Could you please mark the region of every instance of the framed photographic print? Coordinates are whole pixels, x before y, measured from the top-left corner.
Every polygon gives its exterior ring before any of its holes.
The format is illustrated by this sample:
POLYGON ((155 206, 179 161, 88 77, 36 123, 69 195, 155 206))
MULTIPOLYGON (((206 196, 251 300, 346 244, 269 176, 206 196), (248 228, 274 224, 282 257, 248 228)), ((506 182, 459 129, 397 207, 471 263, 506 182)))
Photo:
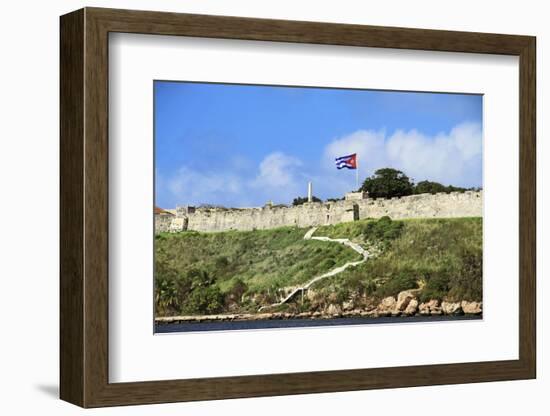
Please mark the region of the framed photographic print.
POLYGON ((536 374, 535 293, 535 37, 90 8, 61 16, 61 399, 86 407, 341 391, 534 378, 536 374))
POLYGON ((263 85, 224 84, 156 80, 154 84, 155 162, 155 234, 154 247, 156 332, 173 332, 434 321, 482 318, 482 95, 263 85))

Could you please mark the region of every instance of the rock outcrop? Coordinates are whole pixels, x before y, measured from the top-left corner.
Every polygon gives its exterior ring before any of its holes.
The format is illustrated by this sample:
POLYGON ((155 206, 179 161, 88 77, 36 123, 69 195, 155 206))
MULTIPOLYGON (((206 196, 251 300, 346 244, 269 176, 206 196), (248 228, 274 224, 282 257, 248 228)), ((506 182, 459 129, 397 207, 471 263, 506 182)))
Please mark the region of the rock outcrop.
POLYGON ((482 303, 480 302, 474 302, 462 301, 461 303, 461 307, 464 313, 467 314, 478 315, 482 313, 482 303))
POLYGON ((462 309, 461 304, 460 302, 450 302, 442 301, 441 306, 442 312, 446 315, 459 315, 463 313, 462 309))
POLYGON ((376 310, 379 316, 390 316, 396 309, 397 300, 392 296, 391 296, 389 297, 384 298, 378 306, 376 310))
POLYGON ((433 299, 428 302, 424 302, 419 305, 419 314, 422 315, 440 315, 443 313, 439 305, 439 301, 435 299, 433 299))
POLYGON ((329 315, 334 316, 338 316, 342 314, 342 310, 340 306, 336 304, 330 304, 325 311, 326 314, 329 315))
POLYGON ((413 290, 409 290, 403 291, 398 294, 397 301, 395 307, 396 311, 405 311, 409 304, 412 300, 416 299, 416 296, 420 293, 420 289, 411 289, 413 290))
POLYGON ((415 298, 414 298, 410 300, 407 306, 403 312, 404 315, 408 316, 412 316, 416 314, 418 310, 419 301, 415 298))

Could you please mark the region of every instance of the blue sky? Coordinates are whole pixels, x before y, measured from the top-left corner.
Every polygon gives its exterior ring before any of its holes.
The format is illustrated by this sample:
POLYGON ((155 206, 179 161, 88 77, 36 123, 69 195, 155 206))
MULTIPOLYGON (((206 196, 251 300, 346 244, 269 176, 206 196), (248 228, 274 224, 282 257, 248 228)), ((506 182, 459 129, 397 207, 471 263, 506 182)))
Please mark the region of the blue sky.
POLYGON ((194 83, 155 81, 155 143, 156 205, 166 208, 187 204, 219 204, 230 207, 261 206, 268 200, 278 203, 290 203, 294 197, 307 194, 307 181, 313 181, 314 194, 321 198, 338 197, 355 188, 355 171, 335 169, 334 157, 358 152, 360 180, 370 176, 377 168, 392 167, 402 170, 415 181, 427 179, 458 186, 482 186, 482 95, 442 94, 360 90, 194 83))

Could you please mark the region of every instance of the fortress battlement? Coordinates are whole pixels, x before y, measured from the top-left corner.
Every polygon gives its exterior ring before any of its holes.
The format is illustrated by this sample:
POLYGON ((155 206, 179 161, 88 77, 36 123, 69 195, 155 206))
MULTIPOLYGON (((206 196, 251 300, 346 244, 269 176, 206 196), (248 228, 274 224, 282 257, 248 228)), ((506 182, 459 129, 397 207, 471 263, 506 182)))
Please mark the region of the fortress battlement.
POLYGON ((205 232, 214 232, 234 230, 247 231, 275 228, 285 226, 307 227, 337 224, 367 218, 379 218, 386 215, 394 219, 425 218, 482 217, 483 191, 468 191, 461 193, 457 192, 430 194, 421 194, 388 199, 380 198, 371 198, 361 193, 346 194, 346 199, 327 202, 308 202, 295 206, 275 205, 269 203, 262 207, 244 208, 204 207, 179 206, 174 209, 155 211, 155 232, 179 232, 189 230, 205 232))

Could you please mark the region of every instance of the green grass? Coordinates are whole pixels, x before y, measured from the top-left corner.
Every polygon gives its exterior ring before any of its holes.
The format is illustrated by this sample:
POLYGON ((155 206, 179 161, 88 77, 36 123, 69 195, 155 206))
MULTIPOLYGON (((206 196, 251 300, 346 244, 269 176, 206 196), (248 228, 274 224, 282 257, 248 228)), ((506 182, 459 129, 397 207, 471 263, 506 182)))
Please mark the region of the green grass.
POLYGON ((334 225, 318 227, 317 232, 316 230, 315 235, 326 236, 332 238, 347 238, 353 240, 362 239, 363 230, 366 224, 371 221, 367 219, 359 221, 347 222, 334 225))
MULTIPOLYGON (((209 312, 256 311, 258 306, 276 301, 278 289, 305 283, 314 277, 346 262, 361 259, 353 250, 340 244, 303 239, 306 228, 284 227, 278 229, 243 232, 235 231, 215 233, 189 232, 157 235, 155 243, 155 261, 157 292, 157 312, 161 314, 188 313, 204 313, 206 307, 209 312), (193 285, 210 287, 208 293, 201 289, 193 289, 193 285), (197 299, 192 305, 190 299, 197 299)), ((365 220, 320 227, 315 234, 336 238, 347 238, 378 251, 377 256, 360 265, 334 277, 318 282, 312 289, 325 296, 345 300, 352 292, 376 299, 395 294, 402 290, 423 287, 421 298, 481 300, 482 218, 458 218, 454 219, 425 219, 400 221, 382 220, 365 220)))
POLYGON ((347 262, 359 259, 359 255, 351 249, 342 245, 303 239, 307 229, 286 227, 270 230, 261 230, 246 232, 233 231, 216 233, 207 233, 189 232, 174 234, 161 234, 156 237, 155 246, 156 281, 179 280, 195 269, 204 271, 214 278, 214 285, 224 294, 231 293, 237 282, 244 282, 247 294, 262 294, 274 297, 278 289, 307 282, 317 275, 347 262))
MULTIPOLYGON (((455 218, 453 219, 426 219, 404 220, 401 232, 380 255, 353 269, 349 269, 329 281, 320 282, 318 289, 333 293, 340 291, 358 291, 379 299, 386 296, 395 295, 400 291, 422 287, 421 300, 433 298, 452 300, 481 300, 482 294, 482 218, 455 218)), ((334 227, 333 233, 337 236, 348 231, 360 239, 361 234, 352 228, 361 227, 361 222, 334 227)))

